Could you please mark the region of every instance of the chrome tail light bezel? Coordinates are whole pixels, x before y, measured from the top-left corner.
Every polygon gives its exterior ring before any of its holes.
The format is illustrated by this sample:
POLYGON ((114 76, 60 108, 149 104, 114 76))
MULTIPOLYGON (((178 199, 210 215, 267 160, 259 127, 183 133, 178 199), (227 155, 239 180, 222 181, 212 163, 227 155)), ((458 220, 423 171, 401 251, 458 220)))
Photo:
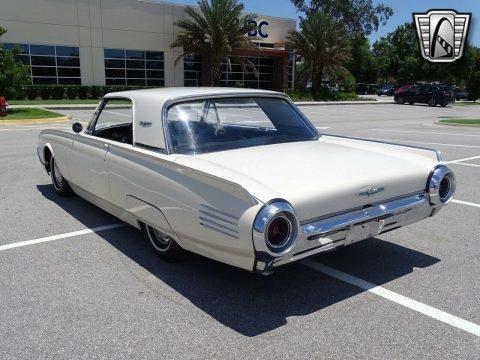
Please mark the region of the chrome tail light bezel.
POLYGON ((445 205, 451 202, 454 196, 456 188, 456 179, 453 171, 444 165, 441 165, 434 169, 430 176, 428 181, 427 188, 429 195, 431 204, 435 206, 440 207, 445 205), (442 194, 442 187, 447 186, 447 190, 445 194, 442 194))
POLYGON ((265 252, 272 256, 277 257, 283 256, 291 251, 295 244, 298 234, 298 224, 294 209, 288 202, 282 200, 278 200, 269 203, 260 210, 255 219, 253 227, 253 237, 255 248, 258 251, 265 252), (278 219, 279 218, 284 218, 289 224, 289 237, 279 246, 270 243, 268 237, 268 230, 273 220, 278 219))

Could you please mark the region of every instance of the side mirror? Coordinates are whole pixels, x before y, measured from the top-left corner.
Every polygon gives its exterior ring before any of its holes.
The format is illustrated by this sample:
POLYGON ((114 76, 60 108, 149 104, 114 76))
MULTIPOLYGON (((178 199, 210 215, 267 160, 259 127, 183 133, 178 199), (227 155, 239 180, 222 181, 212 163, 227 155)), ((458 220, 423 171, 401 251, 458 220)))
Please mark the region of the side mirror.
POLYGON ((83 129, 83 127, 81 123, 77 122, 72 125, 72 130, 76 133, 80 133, 83 129))

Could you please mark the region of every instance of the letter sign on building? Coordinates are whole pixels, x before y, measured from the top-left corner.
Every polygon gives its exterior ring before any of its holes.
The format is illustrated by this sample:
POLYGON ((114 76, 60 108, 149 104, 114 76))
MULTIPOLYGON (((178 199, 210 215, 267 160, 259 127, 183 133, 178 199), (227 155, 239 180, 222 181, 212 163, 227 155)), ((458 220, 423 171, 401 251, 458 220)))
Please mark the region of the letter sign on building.
POLYGON ((249 24, 254 24, 255 26, 255 30, 250 31, 248 34, 249 37, 256 37, 258 36, 264 39, 268 38, 269 36, 265 29, 269 24, 269 22, 264 20, 258 22, 255 20, 249 20, 249 24))

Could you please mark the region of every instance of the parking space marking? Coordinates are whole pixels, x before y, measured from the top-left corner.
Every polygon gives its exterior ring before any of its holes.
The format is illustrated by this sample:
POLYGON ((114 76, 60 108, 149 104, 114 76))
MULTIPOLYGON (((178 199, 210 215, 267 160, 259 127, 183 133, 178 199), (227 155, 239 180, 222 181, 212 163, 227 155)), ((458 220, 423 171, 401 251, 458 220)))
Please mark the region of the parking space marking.
POLYGON ((87 229, 46 237, 30 240, 13 243, 8 244, 0 246, 0 251, 3 251, 15 248, 33 245, 48 242, 69 238, 78 236, 92 233, 96 233, 118 228, 126 226, 126 223, 116 223, 118 224, 113 224, 87 229))
POLYGON ((311 268, 343 282, 348 283, 390 301, 420 313, 429 317, 447 324, 456 328, 460 329, 476 336, 480 338, 480 325, 468 321, 446 312, 420 302, 409 298, 369 282, 312 260, 304 260, 302 263, 311 268))
POLYGON ((320 130, 324 130, 332 128, 330 127, 323 127, 317 126, 316 129, 320 130))
POLYGON ((480 167, 480 165, 475 164, 463 163, 452 163, 452 165, 458 165, 472 167, 480 167))
POLYGON ((422 144, 432 145, 449 146, 456 147, 475 148, 480 148, 480 145, 467 145, 455 144, 443 143, 431 142, 413 141, 403 140, 393 139, 373 138, 361 138, 367 140, 382 141, 386 141, 394 143, 395 142, 413 143, 422 144))
POLYGON ((480 137, 480 134, 465 134, 453 133, 435 132, 425 131, 405 130, 387 129, 383 129, 377 128, 371 130, 375 131, 390 132, 411 133, 426 134, 447 135, 457 136, 476 137, 480 137))
POLYGON ((460 200, 453 199, 452 202, 455 203, 468 206, 480 208, 480 204, 472 203, 473 202, 468 202, 460 200))
POLYGON ((479 159, 480 157, 480 156, 474 156, 472 157, 466 158, 450 161, 446 162, 446 164, 451 164, 458 163, 471 160, 479 159))

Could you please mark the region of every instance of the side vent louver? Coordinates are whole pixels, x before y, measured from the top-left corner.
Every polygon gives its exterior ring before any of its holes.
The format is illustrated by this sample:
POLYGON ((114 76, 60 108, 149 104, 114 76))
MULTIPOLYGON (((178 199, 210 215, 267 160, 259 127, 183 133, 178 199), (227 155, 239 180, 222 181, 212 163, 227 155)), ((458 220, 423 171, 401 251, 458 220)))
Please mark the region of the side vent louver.
POLYGON ((214 208, 207 205, 201 204, 199 210, 199 223, 204 227, 210 230, 218 232, 230 237, 238 239, 238 218, 232 215, 220 210, 214 208))

